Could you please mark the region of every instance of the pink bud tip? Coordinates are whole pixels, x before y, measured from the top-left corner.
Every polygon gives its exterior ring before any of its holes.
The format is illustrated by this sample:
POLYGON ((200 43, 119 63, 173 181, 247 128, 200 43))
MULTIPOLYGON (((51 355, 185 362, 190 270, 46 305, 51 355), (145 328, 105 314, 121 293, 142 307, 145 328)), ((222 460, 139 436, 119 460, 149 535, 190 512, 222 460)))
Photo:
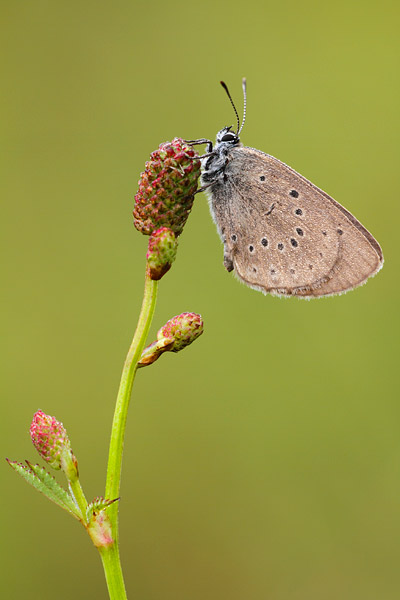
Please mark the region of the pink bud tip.
POLYGON ((67 450, 70 454, 70 442, 68 438, 67 433, 61 422, 57 421, 55 417, 50 416, 39 410, 34 415, 30 428, 30 433, 33 444, 43 459, 49 463, 54 469, 62 469, 62 456, 67 450))

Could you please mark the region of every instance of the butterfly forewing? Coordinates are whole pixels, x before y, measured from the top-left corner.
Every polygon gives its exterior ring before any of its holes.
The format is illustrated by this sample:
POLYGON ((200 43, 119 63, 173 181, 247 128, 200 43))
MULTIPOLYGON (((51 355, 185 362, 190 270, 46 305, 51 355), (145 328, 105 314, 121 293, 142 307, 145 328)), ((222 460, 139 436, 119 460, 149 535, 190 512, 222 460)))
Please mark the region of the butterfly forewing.
POLYGON ((363 283, 367 278, 378 271, 383 261, 380 246, 369 232, 345 209, 325 193, 292 169, 273 157, 251 148, 235 147, 229 153, 223 181, 216 181, 212 187, 210 197, 211 209, 225 247, 225 264, 233 266, 239 278, 248 285, 274 294, 309 296, 320 296, 344 292, 363 283))

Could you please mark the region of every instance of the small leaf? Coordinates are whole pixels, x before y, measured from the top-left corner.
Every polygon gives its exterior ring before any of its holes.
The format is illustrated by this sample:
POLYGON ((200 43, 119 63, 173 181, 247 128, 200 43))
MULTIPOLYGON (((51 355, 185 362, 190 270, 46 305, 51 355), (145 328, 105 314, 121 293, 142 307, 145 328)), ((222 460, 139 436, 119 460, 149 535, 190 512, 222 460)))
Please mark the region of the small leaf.
POLYGON ((9 465, 29 483, 36 489, 44 494, 48 498, 56 504, 71 514, 80 521, 80 516, 76 506, 73 500, 66 490, 59 485, 52 475, 49 474, 44 468, 37 465, 33 465, 26 460, 27 465, 6 459, 9 465))
POLYGON ((88 505, 86 514, 87 516, 87 521, 90 522, 93 515, 95 515, 103 510, 119 499, 118 498, 111 500, 105 499, 102 497, 97 497, 88 505))
POLYGON ((42 467, 37 464, 34 465, 26 460, 28 466, 55 498, 54 500, 52 496, 48 494, 48 497, 57 503, 58 503, 57 499, 65 505, 62 507, 75 516, 80 520, 81 516, 72 496, 61 486, 58 483, 53 476, 42 467))

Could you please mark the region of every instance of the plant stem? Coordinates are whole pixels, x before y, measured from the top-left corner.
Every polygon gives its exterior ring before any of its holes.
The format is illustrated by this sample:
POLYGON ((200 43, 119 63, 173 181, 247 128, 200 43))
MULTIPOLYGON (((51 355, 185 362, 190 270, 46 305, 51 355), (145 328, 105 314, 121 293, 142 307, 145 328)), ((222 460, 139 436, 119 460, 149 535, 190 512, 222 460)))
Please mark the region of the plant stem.
POLYGON ((118 544, 114 543, 111 547, 103 548, 99 548, 105 574, 110 600, 123 600, 127 599, 124 583, 120 560, 118 544))
MULTIPOLYGON (((151 280, 146 268, 144 295, 140 314, 136 330, 124 364, 114 413, 109 452, 105 498, 114 499, 119 497, 123 447, 127 415, 132 387, 137 367, 137 363, 144 347, 155 309, 158 285, 157 281, 151 280)), ((112 546, 100 548, 101 557, 103 562, 109 593, 112 600, 120 600, 125 599, 126 595, 119 555, 118 542, 119 535, 118 528, 118 502, 114 502, 107 510, 110 519, 114 541, 112 546)))
POLYGON ((85 523, 86 523, 86 511, 88 504, 84 494, 82 488, 78 479, 74 481, 70 481, 69 486, 74 498, 76 503, 78 506, 85 523))

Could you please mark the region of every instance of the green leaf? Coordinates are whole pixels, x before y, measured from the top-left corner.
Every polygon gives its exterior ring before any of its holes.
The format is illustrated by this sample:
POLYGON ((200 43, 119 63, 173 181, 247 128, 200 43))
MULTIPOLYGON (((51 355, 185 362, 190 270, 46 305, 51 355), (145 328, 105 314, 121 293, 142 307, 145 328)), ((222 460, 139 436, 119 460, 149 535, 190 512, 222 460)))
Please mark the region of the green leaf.
POLYGON ((34 465, 26 461, 27 465, 6 459, 9 465, 29 483, 36 489, 44 494, 45 496, 79 520, 80 520, 79 512, 72 498, 65 489, 60 486, 53 476, 48 473, 44 468, 38 465, 34 465))

